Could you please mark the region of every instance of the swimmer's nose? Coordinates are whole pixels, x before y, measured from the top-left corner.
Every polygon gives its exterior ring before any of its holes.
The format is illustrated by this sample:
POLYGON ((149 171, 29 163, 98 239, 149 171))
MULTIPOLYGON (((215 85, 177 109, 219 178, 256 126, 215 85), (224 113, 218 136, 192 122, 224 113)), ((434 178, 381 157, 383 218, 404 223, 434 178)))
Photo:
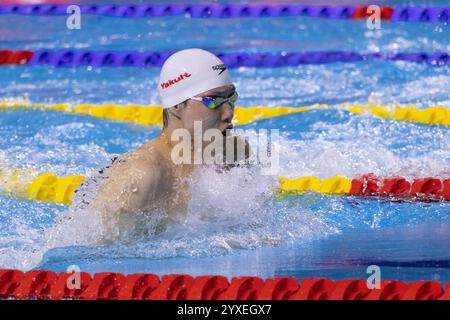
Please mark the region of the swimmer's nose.
POLYGON ((227 122, 231 123, 232 120, 234 115, 234 111, 230 104, 226 103, 225 104, 221 106, 221 120, 227 122))

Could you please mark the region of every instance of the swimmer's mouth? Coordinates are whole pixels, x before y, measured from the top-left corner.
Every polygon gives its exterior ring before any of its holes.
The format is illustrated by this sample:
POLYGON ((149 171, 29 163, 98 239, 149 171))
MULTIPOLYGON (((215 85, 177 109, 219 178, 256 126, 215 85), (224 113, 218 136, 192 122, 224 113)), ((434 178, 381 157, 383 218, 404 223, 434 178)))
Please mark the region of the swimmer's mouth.
POLYGON ((227 136, 229 132, 229 130, 233 129, 233 125, 231 124, 225 128, 222 132, 223 136, 227 136))

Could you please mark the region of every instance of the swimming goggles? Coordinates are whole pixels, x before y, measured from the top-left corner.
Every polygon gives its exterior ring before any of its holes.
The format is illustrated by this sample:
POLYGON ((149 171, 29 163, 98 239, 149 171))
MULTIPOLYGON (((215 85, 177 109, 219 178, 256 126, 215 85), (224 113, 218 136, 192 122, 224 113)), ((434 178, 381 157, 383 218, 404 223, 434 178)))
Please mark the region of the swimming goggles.
POLYGON ((235 91, 232 95, 226 98, 220 97, 211 97, 207 96, 203 97, 194 97, 190 99, 201 102, 208 108, 211 109, 216 109, 223 105, 225 103, 229 103, 233 108, 238 96, 238 95, 235 91))

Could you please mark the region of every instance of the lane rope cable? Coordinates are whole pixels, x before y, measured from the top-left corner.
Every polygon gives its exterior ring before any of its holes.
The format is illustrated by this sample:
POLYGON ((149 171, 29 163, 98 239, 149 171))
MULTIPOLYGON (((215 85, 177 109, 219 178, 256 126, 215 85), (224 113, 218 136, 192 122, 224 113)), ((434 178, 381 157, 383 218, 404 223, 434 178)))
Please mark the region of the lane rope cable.
MULTIPOLYGON (((366 19, 371 16, 367 5, 349 6, 338 6, 318 5, 253 3, 249 4, 242 3, 232 4, 195 4, 170 3, 166 4, 127 4, 123 5, 105 4, 79 5, 81 14, 86 14, 130 18, 183 15, 188 18, 253 18, 299 16, 327 19, 366 19)), ((398 22, 406 21, 411 22, 425 22, 444 23, 450 21, 450 7, 400 7, 380 6, 380 18, 385 21, 398 22)), ((0 14, 33 15, 67 15, 69 4, 36 4, 32 5, 0 5, 0 14)))
POLYGON ((139 273, 126 275, 112 272, 100 272, 92 275, 86 272, 65 272, 57 273, 53 271, 33 270, 25 272, 18 270, 6 270, 0 270, 0 299, 49 299, 54 300, 69 299, 92 300, 450 300, 450 282, 443 288, 441 283, 437 281, 421 281, 405 282, 398 280, 381 280, 379 288, 369 289, 366 279, 351 279, 334 281, 327 278, 304 278, 300 281, 293 277, 276 277, 264 279, 258 277, 248 276, 233 277, 230 282, 226 276, 214 275, 193 276, 185 274, 174 274, 158 276, 154 274, 139 273), (79 279, 79 289, 71 285, 75 276, 79 279))
MULTIPOLYGON (((355 178, 349 178, 342 176, 338 176, 322 179, 312 176, 307 176, 293 179, 284 177, 277 178, 280 184, 275 191, 279 200, 294 195, 301 195, 309 191, 325 194, 336 195, 346 195, 416 200, 421 201, 450 201, 450 178, 442 178, 431 177, 409 180, 403 177, 393 177, 381 178, 369 173, 355 178)), ((31 169, 24 169, 12 168, 12 169, 0 171, 0 193, 14 197, 67 205, 72 204, 76 190, 87 177, 78 175, 59 176, 50 172, 40 173, 31 169)))
MULTIPOLYGON (((300 52, 295 51, 269 52, 214 52, 229 68, 248 67, 259 67, 268 68, 294 66, 310 64, 322 64, 340 62, 379 61, 401 61, 419 63, 440 67, 450 65, 450 54, 446 52, 436 52, 432 53, 420 52, 407 52, 387 53, 373 52, 363 53, 348 51, 322 51, 300 52)), ((80 50, 38 50, 34 51, 26 50, 10 50, 0 48, 0 66, 13 65, 25 65, 29 66, 48 65, 55 67, 75 67, 80 66, 103 67, 161 67, 166 59, 175 52, 174 50, 164 51, 102 51, 80 50)))
MULTIPOLYGON (((236 107, 233 122, 234 125, 244 125, 258 120, 267 119, 279 116, 321 109, 340 109, 357 114, 369 114, 390 120, 403 121, 425 124, 450 126, 450 108, 446 108, 442 106, 433 106, 426 108, 422 108, 412 105, 374 105, 370 104, 366 105, 353 105, 349 103, 343 103, 338 105, 318 104, 300 107, 268 107, 262 106, 236 107)), ((24 110, 35 109, 59 111, 68 113, 91 116, 110 120, 123 121, 144 125, 162 125, 162 106, 128 105, 106 104, 102 105, 86 104, 71 105, 67 103, 57 104, 52 104, 34 103, 27 99, 15 98, 4 98, 0 100, 0 110, 15 109, 20 109, 24 110)))

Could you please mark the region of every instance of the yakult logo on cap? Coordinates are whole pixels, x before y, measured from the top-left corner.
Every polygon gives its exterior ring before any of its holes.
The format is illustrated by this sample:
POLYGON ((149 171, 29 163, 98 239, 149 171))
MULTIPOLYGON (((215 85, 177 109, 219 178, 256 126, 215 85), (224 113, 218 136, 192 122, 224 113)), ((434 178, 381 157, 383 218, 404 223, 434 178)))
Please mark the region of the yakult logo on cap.
POLYGON ((170 79, 169 81, 161 83, 162 90, 163 89, 165 89, 185 79, 186 78, 190 77, 192 75, 188 72, 184 72, 186 73, 180 74, 177 78, 173 79, 170 79))

